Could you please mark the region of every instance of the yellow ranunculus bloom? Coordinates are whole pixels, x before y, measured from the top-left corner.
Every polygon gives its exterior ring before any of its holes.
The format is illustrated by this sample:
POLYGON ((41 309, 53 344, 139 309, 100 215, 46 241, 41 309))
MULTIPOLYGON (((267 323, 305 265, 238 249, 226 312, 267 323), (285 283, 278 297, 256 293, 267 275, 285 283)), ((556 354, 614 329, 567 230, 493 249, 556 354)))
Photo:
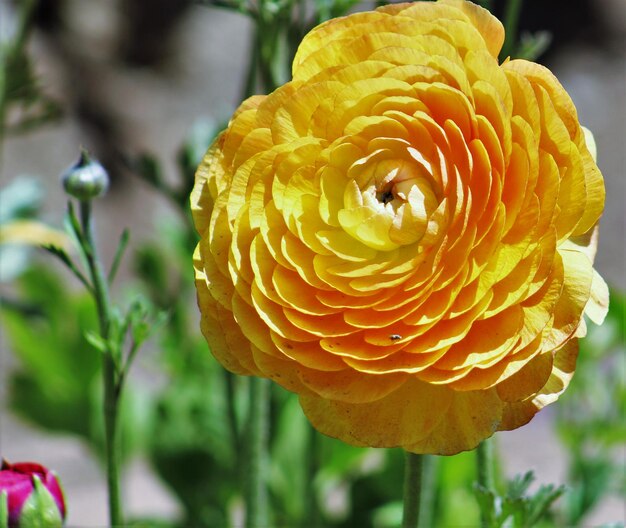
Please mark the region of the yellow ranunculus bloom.
POLYGON ((518 428, 565 389, 575 369, 578 337, 584 334, 583 312, 600 324, 608 305, 607 287, 593 268, 598 220, 605 204, 603 182, 569 96, 547 68, 522 60, 497 61, 505 33, 499 21, 482 8, 462 0, 443 0, 392 5, 323 23, 304 38, 293 63, 293 80, 270 94, 245 100, 199 166, 191 204, 201 239, 194 258, 203 331, 218 361, 235 373, 268 377, 299 395, 305 413, 319 431, 359 446, 399 446, 416 453, 452 454, 472 448, 496 431, 518 428))

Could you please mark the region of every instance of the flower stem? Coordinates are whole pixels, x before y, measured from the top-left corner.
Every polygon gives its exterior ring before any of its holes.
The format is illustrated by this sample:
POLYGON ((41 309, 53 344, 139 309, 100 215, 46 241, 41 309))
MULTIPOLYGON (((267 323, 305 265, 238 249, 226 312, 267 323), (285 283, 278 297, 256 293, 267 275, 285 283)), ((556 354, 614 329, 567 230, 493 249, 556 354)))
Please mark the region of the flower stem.
POLYGON ((318 471, 320 466, 320 441, 319 434, 316 429, 308 423, 308 456, 307 475, 304 488, 304 494, 305 513, 302 524, 303 528, 317 528, 319 525, 319 510, 317 504, 317 500, 314 483, 318 471))
POLYGON ((424 462, 425 456, 406 452, 405 457, 404 492, 404 503, 402 528, 416 528, 419 524, 420 514, 422 503, 422 497, 424 470, 424 462))
POLYGON ((236 388, 235 387, 235 375, 223 368, 223 373, 224 377, 226 394, 228 419, 231 437, 232 442, 236 453, 240 453, 242 447, 237 418, 235 399, 236 388))
POLYGON ((268 463, 267 447, 269 432, 268 428, 270 387, 267 379, 252 377, 250 381, 249 394, 250 400, 248 421, 249 425, 248 442, 248 466, 246 474, 246 528, 265 528, 269 526, 267 503, 266 474, 268 463))
MULTIPOLYGON (((118 383, 117 376, 116 358, 113 357, 113 352, 110 347, 103 356, 104 414, 107 478, 110 526, 121 526, 123 523, 121 510, 119 468, 119 459, 120 451, 119 446, 118 413, 121 388, 118 383)), ((101 337, 106 343, 109 337, 110 315, 110 303, 107 282, 100 262, 98 258, 92 232, 92 223, 91 204, 90 200, 80 201, 80 215, 83 240, 83 250, 93 285, 93 295, 97 308, 101 337)))
MULTIPOLYGON (((490 439, 486 439, 476 448, 477 466, 477 481, 483 488, 490 491, 494 491, 493 460, 493 444, 490 439)), ((489 528, 489 519, 483 514, 481 514, 481 528, 489 528)))
POLYGON ((422 481, 421 504, 418 522, 418 526, 422 526, 426 528, 434 526, 435 503, 437 486, 437 474, 438 458, 433 455, 423 455, 422 468, 422 481))

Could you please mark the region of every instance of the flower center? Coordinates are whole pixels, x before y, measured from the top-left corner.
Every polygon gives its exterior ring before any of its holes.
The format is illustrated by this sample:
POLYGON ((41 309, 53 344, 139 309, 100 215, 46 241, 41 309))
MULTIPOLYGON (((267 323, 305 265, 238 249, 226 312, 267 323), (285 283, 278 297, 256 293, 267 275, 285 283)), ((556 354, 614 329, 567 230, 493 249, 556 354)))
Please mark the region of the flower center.
POLYGON ((366 157, 358 160, 351 166, 348 172, 349 181, 344 194, 344 207, 339 214, 339 220, 343 229, 354 238, 371 248, 379 250, 390 250, 420 241, 426 231, 430 217, 440 204, 433 189, 433 178, 424 165, 420 163, 405 149, 378 149, 366 157))
POLYGON ((383 204, 386 204, 390 202, 395 198, 393 193, 392 184, 387 184, 384 188, 380 190, 376 193, 376 197, 379 202, 383 204))

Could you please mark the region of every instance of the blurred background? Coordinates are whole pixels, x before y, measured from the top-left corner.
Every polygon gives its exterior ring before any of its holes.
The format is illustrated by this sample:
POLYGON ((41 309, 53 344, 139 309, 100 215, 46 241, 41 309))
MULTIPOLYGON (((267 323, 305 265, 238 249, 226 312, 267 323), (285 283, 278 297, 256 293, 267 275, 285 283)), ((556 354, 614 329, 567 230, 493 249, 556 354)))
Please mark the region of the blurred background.
MULTIPOLYGON (((80 145, 87 147, 108 169, 113 180, 109 193, 96 204, 97 238, 106 262, 112 258, 122 229, 131 228, 131 254, 122 264, 115 296, 123 299, 136 288, 158 305, 184 304, 185 320, 178 321, 180 335, 198 333, 194 298, 185 259, 192 242, 187 238, 186 193, 197 158, 243 97, 254 38, 252 20, 234 9, 215 6, 219 2, 180 0, 41 0, 35 2, 27 49, 37 87, 36 97, 7 115, 8 123, 0 156, 0 217, 19 199, 49 225, 62 227, 66 201, 58 176, 77 158, 80 145)), ((0 291, 4 303, 0 342, 0 455, 12 461, 37 460, 59 472, 70 500, 68 526, 103 526, 107 521, 104 479, 92 443, 93 427, 52 415, 45 402, 61 401, 60 393, 73 390, 88 399, 93 390, 83 379, 81 387, 56 387, 59 392, 47 395, 42 381, 23 367, 32 363, 18 351, 39 344, 47 351, 64 337, 49 328, 18 321, 6 303, 46 301, 37 297, 44 287, 59 289, 58 306, 44 308, 90 317, 88 308, 77 308, 78 284, 65 269, 40 251, 5 250, 0 253, 0 291), (36 335, 29 346, 23 334, 29 330, 36 335), (51 271, 47 277, 38 265, 51 271)), ((520 19, 520 35, 545 31, 551 35, 551 44, 539 60, 554 72, 574 100, 582 123, 594 132, 607 190, 606 210, 601 223, 597 270, 616 291, 626 292, 625 233, 626 165, 626 3, 622 0, 525 0, 520 19)), ((580 404, 584 385, 559 416, 558 403, 539 414, 530 424, 514 432, 497 434, 504 471, 509 476, 534 468, 538 483, 564 483, 578 474, 586 486, 573 501, 592 502, 577 520, 585 527, 626 520, 623 496, 626 461, 623 430, 576 458, 572 448, 610 426, 602 418, 607 411, 623 426, 625 362, 623 354, 623 311, 605 333, 597 333, 585 348, 591 358, 618 347, 621 355, 603 360, 588 383, 596 386, 612 375, 622 401, 614 401, 608 381, 597 396, 588 395, 583 404, 597 406, 604 397, 610 411, 600 409, 593 434, 586 423, 581 434, 568 432, 568 424, 580 419, 566 413, 580 404), (617 486, 606 464, 622 471, 617 486), (595 482, 579 475, 592 471, 595 482), (597 498, 589 488, 600 486, 597 498)), ((171 395, 172 381, 205 350, 201 341, 190 343, 192 360, 177 358, 177 336, 171 333, 169 343, 157 337, 142 352, 132 373, 131 422, 146 424, 129 444, 124 492, 131 516, 177 519, 189 505, 167 460, 177 448, 192 458, 202 451, 192 429, 212 417, 194 414, 197 394, 171 395), (184 447, 167 445, 168 435, 190 438, 184 447), (187 410, 195 426, 181 422, 187 410)), ((0 42, 9 43, 18 29, 24 0, 0 0, 0 42)), ((73 407, 77 419, 91 414, 73 407)), ((371 3, 357 3, 352 10, 372 7, 371 3)), ((304 11, 314 12, 320 2, 310 3, 304 11)), ((495 2, 495 12, 501 14, 503 3, 495 2)))

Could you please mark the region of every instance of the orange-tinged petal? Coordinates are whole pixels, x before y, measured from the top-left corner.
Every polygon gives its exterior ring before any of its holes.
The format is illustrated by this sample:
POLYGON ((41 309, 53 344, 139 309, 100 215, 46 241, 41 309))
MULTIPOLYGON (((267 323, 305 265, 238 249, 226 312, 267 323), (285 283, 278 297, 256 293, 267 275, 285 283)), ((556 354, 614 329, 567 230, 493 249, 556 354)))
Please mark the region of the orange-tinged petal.
POLYGON ((497 395, 495 389, 486 390, 463 392, 452 392, 452 400, 447 411, 429 435, 418 442, 405 446, 406 450, 411 452, 447 455, 457 454, 461 451, 474 449, 480 442, 489 437, 500 427, 504 405, 497 395))
POLYGON ((539 392, 520 402, 513 402, 505 406, 499 430, 511 430, 519 427, 529 422, 535 414, 545 406, 557 400, 560 395, 567 387, 574 373, 578 351, 578 343, 575 339, 568 342, 555 353, 552 371, 546 383, 539 392))
POLYGON ((405 447, 416 443, 427 435, 444 417, 453 397, 452 391, 413 380, 408 380, 397 389, 383 398, 367 403, 352 404, 321 397, 300 396, 300 400, 305 413, 314 426, 323 433, 355 445, 378 447, 405 447))
POLYGON ((551 352, 546 352, 536 356, 526 364, 519 371, 500 383, 496 386, 497 392, 500 399, 506 402, 513 402, 525 399, 539 392, 546 383, 552 372, 553 366, 553 356, 551 352))

